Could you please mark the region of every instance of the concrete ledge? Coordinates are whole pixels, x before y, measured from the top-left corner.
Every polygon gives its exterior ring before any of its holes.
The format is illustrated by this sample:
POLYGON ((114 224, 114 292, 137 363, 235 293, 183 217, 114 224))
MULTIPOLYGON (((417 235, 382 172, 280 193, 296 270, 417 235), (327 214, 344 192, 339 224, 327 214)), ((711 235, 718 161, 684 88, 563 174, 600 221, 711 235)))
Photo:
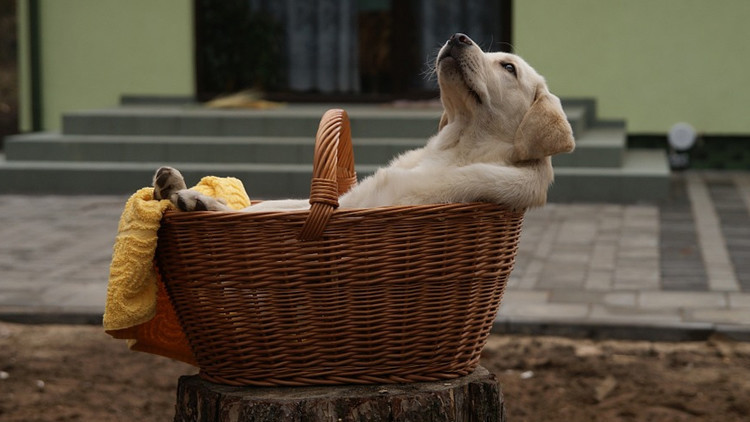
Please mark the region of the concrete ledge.
POLYGON ((555 182, 549 192, 549 201, 556 202, 583 201, 621 203, 646 202, 657 202, 663 200, 669 193, 669 176, 670 172, 664 151, 654 150, 632 150, 626 152, 622 168, 574 167, 559 167, 555 169, 555 182))
POLYGON ((576 148, 574 152, 567 154, 562 154, 552 157, 554 168, 567 167, 593 167, 618 168, 622 166, 624 160, 626 140, 627 135, 625 131, 624 127, 596 127, 588 130, 580 135, 576 135, 576 148))
POLYGON ((551 320, 535 320, 507 319, 500 317, 495 322, 491 331, 494 334, 544 335, 577 338, 629 340, 662 341, 704 341, 716 334, 720 334, 737 341, 750 341, 750 328, 741 326, 704 323, 641 324, 622 321, 618 322, 609 321, 603 322, 573 320, 569 321, 551 320))
MULTIPOLYGON (((512 319, 500 317, 494 322, 491 333, 499 335, 508 334, 557 336, 572 338, 659 341, 677 342, 682 341, 705 341, 718 334, 733 340, 745 342, 750 341, 750 327, 734 325, 703 323, 646 324, 622 322, 570 321, 551 320, 512 319)), ((102 325, 102 310, 13 308, 0 307, 0 321, 23 324, 60 324, 83 325, 102 325)))
POLYGON ((0 320, 11 323, 28 324, 46 324, 87 325, 102 325, 103 310, 65 309, 38 308, 30 307, 19 308, 13 307, 0 307, 0 320))

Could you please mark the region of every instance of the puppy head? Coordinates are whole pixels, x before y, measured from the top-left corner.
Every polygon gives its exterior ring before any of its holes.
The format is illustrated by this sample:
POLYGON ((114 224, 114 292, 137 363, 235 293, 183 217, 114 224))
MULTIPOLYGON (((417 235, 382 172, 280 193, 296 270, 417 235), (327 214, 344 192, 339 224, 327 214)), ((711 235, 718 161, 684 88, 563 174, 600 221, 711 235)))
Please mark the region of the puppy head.
POLYGON ((543 78, 519 56, 503 52, 485 53, 469 38, 462 34, 455 34, 440 50, 436 65, 444 110, 439 129, 454 123, 460 127, 462 132, 473 131, 471 138, 487 140, 506 152, 502 154, 511 162, 524 161, 542 158, 559 153, 573 151, 574 142, 571 129, 558 98, 550 93, 543 78))

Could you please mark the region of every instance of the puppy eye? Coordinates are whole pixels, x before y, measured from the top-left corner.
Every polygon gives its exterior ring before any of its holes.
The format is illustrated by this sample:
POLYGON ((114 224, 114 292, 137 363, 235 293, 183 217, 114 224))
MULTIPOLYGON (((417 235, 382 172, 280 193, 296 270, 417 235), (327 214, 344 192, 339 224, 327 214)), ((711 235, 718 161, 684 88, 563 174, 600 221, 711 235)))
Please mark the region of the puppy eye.
POLYGON ((513 64, 509 63, 502 63, 503 68, 510 73, 514 75, 517 75, 515 66, 513 64))

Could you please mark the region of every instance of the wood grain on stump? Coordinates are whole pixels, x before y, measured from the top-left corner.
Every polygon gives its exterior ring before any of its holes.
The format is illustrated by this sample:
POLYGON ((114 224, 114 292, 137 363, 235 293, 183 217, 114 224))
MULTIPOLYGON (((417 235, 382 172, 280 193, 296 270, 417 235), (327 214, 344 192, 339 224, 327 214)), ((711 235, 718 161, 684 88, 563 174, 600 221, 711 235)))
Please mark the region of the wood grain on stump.
POLYGON ((471 375, 454 379, 428 383, 259 388, 255 387, 235 387, 214 384, 203 380, 197 376, 186 376, 179 378, 175 422, 197 421, 280 421, 341 422, 352 421, 412 421, 416 422, 469 421, 505 422, 505 416, 502 393, 495 376, 482 367, 478 367, 471 375))

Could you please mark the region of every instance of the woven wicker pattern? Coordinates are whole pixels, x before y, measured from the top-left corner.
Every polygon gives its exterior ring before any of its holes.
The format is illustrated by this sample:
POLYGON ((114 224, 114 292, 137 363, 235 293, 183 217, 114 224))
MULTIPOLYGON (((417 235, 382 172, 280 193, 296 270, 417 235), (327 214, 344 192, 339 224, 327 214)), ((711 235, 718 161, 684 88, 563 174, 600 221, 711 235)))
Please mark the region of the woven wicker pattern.
POLYGON ((199 364, 203 378, 216 383, 259 386, 432 381, 466 375, 475 368, 493 322, 516 254, 523 215, 492 204, 475 203, 337 210, 330 184, 314 182, 318 179, 338 178, 338 186, 345 190, 353 179, 353 158, 335 159, 352 154, 346 114, 338 109, 324 115, 317 142, 343 144, 316 147, 311 202, 319 211, 249 213, 200 212, 185 213, 171 212, 163 217, 157 253, 158 263, 173 302, 199 364), (316 183, 323 188, 322 201, 316 191, 316 183), (322 130, 333 122, 334 131, 322 130))

